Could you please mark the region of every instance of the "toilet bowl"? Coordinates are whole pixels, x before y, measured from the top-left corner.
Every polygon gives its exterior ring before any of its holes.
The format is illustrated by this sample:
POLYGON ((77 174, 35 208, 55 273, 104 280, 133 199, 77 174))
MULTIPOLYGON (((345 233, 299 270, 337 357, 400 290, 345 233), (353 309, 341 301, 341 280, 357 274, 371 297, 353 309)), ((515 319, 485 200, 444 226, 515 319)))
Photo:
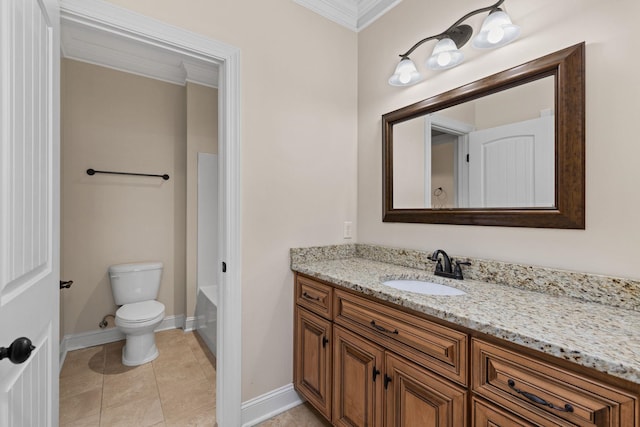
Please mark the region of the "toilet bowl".
POLYGON ((126 341, 122 354, 122 363, 127 366, 135 366, 147 363, 157 358, 159 354, 155 341, 155 329, 164 319, 164 305, 156 300, 159 289, 162 270, 162 263, 156 262, 136 263, 114 265, 109 268, 109 275, 116 304, 122 306, 116 311, 115 320, 116 327, 126 335, 126 341))
POLYGON ((118 309, 116 313, 115 320, 116 327, 126 335, 126 343, 123 349, 122 358, 122 363, 127 366, 135 366, 149 362, 155 359, 159 354, 158 350, 155 344, 155 329, 162 321, 164 317, 164 305, 154 300, 127 304, 118 309))

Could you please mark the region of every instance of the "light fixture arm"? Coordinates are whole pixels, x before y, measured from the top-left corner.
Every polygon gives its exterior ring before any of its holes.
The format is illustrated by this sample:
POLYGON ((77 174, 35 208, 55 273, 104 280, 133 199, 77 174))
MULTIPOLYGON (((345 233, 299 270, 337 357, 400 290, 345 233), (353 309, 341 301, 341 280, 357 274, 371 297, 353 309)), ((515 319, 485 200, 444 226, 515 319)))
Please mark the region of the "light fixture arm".
POLYGON ((493 11, 499 8, 499 6, 503 4, 505 0, 498 0, 495 4, 479 9, 473 11, 468 13, 458 20, 442 33, 424 38, 415 44, 405 53, 399 55, 401 58, 406 59, 417 48, 426 42, 435 39, 440 39, 446 36, 451 38, 455 43, 458 48, 462 47, 469 39, 472 33, 472 28, 467 25, 460 25, 466 20, 471 17, 480 13, 493 11))

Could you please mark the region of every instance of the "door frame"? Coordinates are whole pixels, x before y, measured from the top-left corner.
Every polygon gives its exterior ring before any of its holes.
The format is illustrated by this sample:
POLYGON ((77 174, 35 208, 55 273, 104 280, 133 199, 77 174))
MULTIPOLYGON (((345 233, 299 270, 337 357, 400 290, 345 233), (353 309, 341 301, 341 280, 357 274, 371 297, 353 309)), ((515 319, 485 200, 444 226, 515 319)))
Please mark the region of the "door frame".
POLYGON ((219 260, 226 262, 226 272, 218 271, 219 287, 217 368, 216 401, 216 420, 220 427, 241 425, 241 384, 242 380, 241 359, 241 178, 240 73, 240 50, 234 46, 170 25, 106 2, 94 0, 60 0, 61 21, 66 20, 138 42, 146 43, 219 65, 219 78, 218 116, 219 132, 219 154, 218 212, 219 260))
MULTIPOLYGON (((469 193, 469 182, 468 161, 466 156, 469 153, 468 134, 476 129, 474 125, 435 113, 425 116, 425 153, 429 150, 428 168, 427 170, 431 170, 431 161, 430 150, 432 142, 431 134, 431 130, 437 130, 457 137, 457 141, 454 147, 454 176, 456 184, 456 207, 461 208, 468 207, 469 193)), ((426 192, 429 191, 429 202, 431 194, 429 189, 425 187, 425 201, 426 199, 426 192)))

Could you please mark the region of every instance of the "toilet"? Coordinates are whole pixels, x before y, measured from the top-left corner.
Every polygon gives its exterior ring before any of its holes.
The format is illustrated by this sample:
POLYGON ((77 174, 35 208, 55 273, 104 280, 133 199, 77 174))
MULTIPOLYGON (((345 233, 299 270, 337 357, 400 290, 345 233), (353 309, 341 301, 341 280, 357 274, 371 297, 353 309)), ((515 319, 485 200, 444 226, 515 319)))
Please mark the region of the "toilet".
POLYGON ((143 263, 136 263, 113 265, 109 267, 109 275, 115 303, 121 307, 116 311, 115 320, 116 327, 126 335, 126 341, 122 354, 122 363, 127 366, 135 366, 150 362, 156 358, 159 353, 155 343, 155 328, 160 324, 164 317, 165 306, 156 300, 159 290, 163 266, 162 262, 147 262, 143 263))

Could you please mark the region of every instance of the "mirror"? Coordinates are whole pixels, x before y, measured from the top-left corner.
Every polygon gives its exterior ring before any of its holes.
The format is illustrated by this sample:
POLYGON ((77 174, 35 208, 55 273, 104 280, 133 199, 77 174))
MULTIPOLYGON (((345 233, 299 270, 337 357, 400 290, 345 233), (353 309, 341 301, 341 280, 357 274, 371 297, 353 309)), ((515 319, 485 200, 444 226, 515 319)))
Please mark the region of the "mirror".
POLYGON ((383 222, 434 223, 584 229, 584 43, 582 43, 384 115, 383 124, 383 222))

